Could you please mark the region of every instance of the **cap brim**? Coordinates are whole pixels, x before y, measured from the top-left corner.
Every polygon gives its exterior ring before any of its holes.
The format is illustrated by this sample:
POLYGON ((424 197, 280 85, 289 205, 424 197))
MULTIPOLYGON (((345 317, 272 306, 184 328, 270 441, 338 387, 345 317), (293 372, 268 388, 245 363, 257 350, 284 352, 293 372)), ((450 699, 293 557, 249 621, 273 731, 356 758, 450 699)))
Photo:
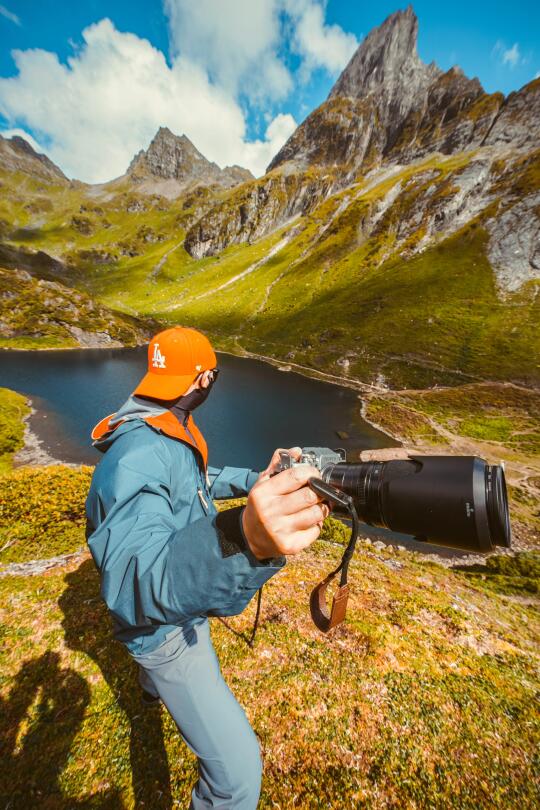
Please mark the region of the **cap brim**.
POLYGON ((160 375, 149 372, 142 378, 139 384, 133 392, 134 395, 148 396, 161 399, 168 400, 173 399, 184 394, 197 377, 197 375, 188 375, 180 376, 160 375))

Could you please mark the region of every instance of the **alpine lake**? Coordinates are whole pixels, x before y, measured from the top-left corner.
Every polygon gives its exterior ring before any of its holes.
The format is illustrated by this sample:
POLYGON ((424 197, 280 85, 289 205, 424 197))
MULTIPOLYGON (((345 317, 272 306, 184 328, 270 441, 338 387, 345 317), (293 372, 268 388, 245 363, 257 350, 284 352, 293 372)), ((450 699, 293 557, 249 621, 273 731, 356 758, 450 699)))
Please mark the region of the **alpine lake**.
MULTIPOLYGON (((239 466, 260 469, 266 466, 275 448, 297 446, 344 447, 350 460, 356 460, 360 450, 392 446, 396 443, 361 418, 361 399, 356 391, 291 372, 286 372, 262 361, 219 353, 218 360, 220 374, 208 400, 193 414, 209 445, 209 463, 215 466, 239 466)), ((117 410, 130 394, 146 371, 147 363, 146 346, 132 349, 97 349, 0 352, 0 385, 30 396, 35 411, 30 420, 30 426, 40 440, 43 448, 54 458, 63 462, 96 464, 102 456, 91 444, 90 433, 94 425, 104 416, 117 410)))

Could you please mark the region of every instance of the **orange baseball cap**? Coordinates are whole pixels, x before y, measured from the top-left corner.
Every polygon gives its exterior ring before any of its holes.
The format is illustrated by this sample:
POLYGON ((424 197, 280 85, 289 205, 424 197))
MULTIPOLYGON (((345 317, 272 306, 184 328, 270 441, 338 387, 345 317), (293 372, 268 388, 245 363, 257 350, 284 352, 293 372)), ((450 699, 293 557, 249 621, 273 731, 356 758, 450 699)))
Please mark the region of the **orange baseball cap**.
POLYGON ((184 394, 200 373, 216 367, 217 359, 210 343, 203 334, 192 328, 177 326, 161 332, 154 336, 148 345, 148 371, 132 394, 169 400, 184 394))

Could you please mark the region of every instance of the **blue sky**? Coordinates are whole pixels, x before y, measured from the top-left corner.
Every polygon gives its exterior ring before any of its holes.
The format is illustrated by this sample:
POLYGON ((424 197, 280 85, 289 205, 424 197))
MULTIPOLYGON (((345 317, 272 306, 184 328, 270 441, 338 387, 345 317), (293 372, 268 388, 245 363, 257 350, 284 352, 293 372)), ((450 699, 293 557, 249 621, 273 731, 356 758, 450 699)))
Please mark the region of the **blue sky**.
MULTIPOLYGON (((299 122, 326 97, 337 76, 362 38, 389 14, 405 5, 394 2, 367 3, 350 0, 169 0, 79 0, 73 4, 58 0, 0 0, 0 131, 22 130, 30 135, 69 175, 96 182, 123 173, 134 151, 145 148, 160 123, 187 134, 206 156, 222 165, 236 161, 258 174, 299 122)), ((468 76, 477 76, 487 91, 511 92, 540 74, 540 3, 513 1, 433 3, 422 0, 412 4, 419 19, 419 53, 424 62, 435 61, 443 70, 458 63, 468 76)))

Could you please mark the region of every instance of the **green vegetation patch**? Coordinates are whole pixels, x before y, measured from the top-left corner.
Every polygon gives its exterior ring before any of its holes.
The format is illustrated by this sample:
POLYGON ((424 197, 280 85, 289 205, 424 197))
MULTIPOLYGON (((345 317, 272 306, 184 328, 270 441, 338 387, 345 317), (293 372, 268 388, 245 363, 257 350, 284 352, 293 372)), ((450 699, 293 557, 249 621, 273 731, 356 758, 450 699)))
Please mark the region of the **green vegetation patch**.
POLYGON ((33 349, 38 348, 73 348, 79 345, 77 338, 80 329, 91 335, 97 333, 108 336, 124 345, 138 345, 146 339, 145 326, 129 316, 119 316, 104 307, 97 304, 85 293, 55 282, 35 278, 23 270, 11 270, 0 267, 0 347, 33 349))
POLYGON ((85 521, 84 506, 92 471, 91 467, 70 468, 63 466, 21 468, 0 478, 0 563, 19 562, 50 557, 78 550, 85 545, 84 530, 85 521))
POLYGON ((447 441, 442 433, 436 430, 437 424, 456 434, 477 440, 502 445, 524 455, 534 457, 540 456, 540 391, 509 384, 469 384, 448 388, 436 388, 419 391, 401 391, 368 397, 366 409, 367 417, 380 424, 391 432, 411 441, 423 440, 443 444, 447 441))
POLYGON ((488 558, 485 565, 464 566, 460 568, 469 581, 473 582, 477 587, 503 594, 540 594, 540 552, 535 551, 519 552, 513 556, 497 555, 488 558))
MULTIPOLYGON (((244 708, 260 740, 265 764, 260 808, 436 807, 442 810, 517 807, 535 808, 535 758, 540 732, 534 700, 539 684, 536 653, 540 631, 537 595, 527 589, 527 599, 499 594, 479 576, 449 570, 411 555, 360 545, 350 567, 350 595, 347 621, 327 636, 316 630, 309 617, 309 595, 314 585, 336 566, 349 535, 346 525, 327 519, 319 542, 293 560, 265 586, 256 645, 248 647, 256 601, 240 616, 211 620, 212 635, 225 679, 244 708)), ((195 759, 183 742, 167 712, 141 710, 136 668, 121 645, 112 641, 110 619, 100 596, 100 581, 91 558, 77 559, 42 576, 0 576, 0 732, 5 766, 0 770, 0 793, 14 810, 37 806, 54 810, 69 807, 150 807, 160 810, 186 806, 197 775, 195 759)), ((84 503, 92 469, 59 467, 15 470, 0 479, 0 541, 2 562, 48 557, 84 546, 84 503)), ((488 559, 492 577, 537 578, 539 560, 519 556, 488 559)), ((236 500, 218 504, 225 508, 243 502, 236 500)))
POLYGON ((405 404, 395 398, 379 396, 371 396, 368 400, 366 406, 366 415, 368 419, 395 437, 399 437, 403 441, 413 443, 419 441, 435 444, 446 444, 447 440, 433 425, 425 415, 415 410, 414 405, 405 404))
POLYGON ((29 414, 30 409, 24 396, 7 388, 0 388, 0 474, 9 471, 12 465, 12 459, 15 452, 23 447, 24 427, 23 419, 29 414))

